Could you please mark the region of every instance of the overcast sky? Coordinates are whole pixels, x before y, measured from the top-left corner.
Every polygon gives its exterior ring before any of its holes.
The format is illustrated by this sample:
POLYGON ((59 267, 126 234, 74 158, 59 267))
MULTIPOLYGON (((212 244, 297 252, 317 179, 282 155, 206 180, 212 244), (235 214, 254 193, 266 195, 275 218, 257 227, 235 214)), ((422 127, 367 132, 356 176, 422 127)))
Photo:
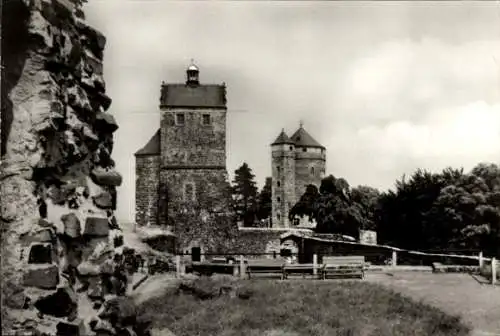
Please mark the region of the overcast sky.
POLYGON ((245 161, 251 166, 260 185, 270 173, 270 144, 284 127, 290 136, 303 120, 305 129, 327 148, 327 173, 346 178, 352 186, 364 184, 383 189, 392 188, 396 179, 420 167, 438 171, 448 166, 470 168, 481 161, 500 162, 500 6, 498 2, 279 2, 190 2, 114 0, 92 0, 86 6, 87 21, 107 36, 104 64, 107 91, 114 101, 109 111, 115 115, 121 128, 116 132, 113 156, 125 181, 119 189, 118 217, 133 221, 135 204, 135 162, 133 153, 145 144, 159 127, 158 107, 161 82, 184 82, 186 66, 192 57, 200 68, 200 81, 206 83, 226 83, 228 94, 228 170, 230 174, 245 161))

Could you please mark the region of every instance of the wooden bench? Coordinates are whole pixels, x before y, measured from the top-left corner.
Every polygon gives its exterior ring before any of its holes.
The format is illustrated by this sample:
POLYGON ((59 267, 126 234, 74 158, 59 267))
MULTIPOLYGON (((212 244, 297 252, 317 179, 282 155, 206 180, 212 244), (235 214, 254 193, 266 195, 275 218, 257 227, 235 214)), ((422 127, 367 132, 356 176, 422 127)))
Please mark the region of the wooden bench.
POLYGON ((322 278, 325 279, 329 276, 351 276, 359 277, 362 279, 364 278, 365 264, 365 256, 331 256, 329 257, 323 257, 322 278))
MULTIPOLYGON (((283 275, 284 279, 288 279, 288 275, 295 274, 299 274, 303 276, 304 279, 306 275, 314 275, 314 264, 310 263, 308 264, 288 264, 284 265, 283 270, 283 275)), ((321 265, 316 265, 316 269, 318 269, 319 270, 318 274, 321 274, 321 265)))
POLYGON ((281 260, 277 260, 271 259, 269 260, 248 260, 246 267, 246 272, 249 278, 256 274, 267 274, 280 275, 281 279, 284 279, 284 262, 281 260))
POLYGON ((234 274, 235 268, 239 265, 233 264, 224 263, 204 262, 192 262, 192 271, 197 273, 201 275, 211 275, 215 273, 220 274, 234 274))

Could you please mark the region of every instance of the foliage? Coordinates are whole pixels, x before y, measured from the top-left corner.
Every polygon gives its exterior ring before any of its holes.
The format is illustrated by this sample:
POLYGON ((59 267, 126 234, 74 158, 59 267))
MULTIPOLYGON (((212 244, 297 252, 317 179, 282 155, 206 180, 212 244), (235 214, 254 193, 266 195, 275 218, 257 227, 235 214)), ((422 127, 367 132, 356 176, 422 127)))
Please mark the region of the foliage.
POLYGON ((231 193, 232 189, 228 181, 217 180, 215 177, 208 185, 217 185, 221 188, 211 188, 201 189, 206 184, 200 184, 198 191, 199 195, 196 202, 178 203, 171 203, 171 209, 169 222, 175 223, 176 231, 178 235, 184 241, 178 241, 178 245, 183 246, 187 246, 191 242, 197 240, 201 242, 206 249, 213 252, 220 251, 224 251, 230 249, 234 243, 238 234, 235 215, 233 211, 229 211, 231 202, 231 193))
POLYGON ((479 249, 490 255, 499 255, 500 235, 500 169, 497 165, 480 163, 468 173, 464 173, 463 169, 456 169, 448 168, 439 173, 417 170, 407 181, 404 176, 400 181, 396 181, 396 190, 387 192, 381 196, 377 213, 379 219, 378 228, 380 241, 402 247, 423 250, 458 250, 479 249))
MULTIPOLYGON (((221 288, 229 286, 252 294, 246 300, 224 296, 201 300, 191 295, 169 293, 144 303, 139 308, 140 319, 152 320, 154 328, 167 328, 177 335, 247 335, 251 336, 264 335, 317 335, 321 336, 338 335, 406 335, 463 336, 468 335, 469 329, 458 317, 450 316, 435 308, 413 300, 379 285, 363 282, 342 282, 334 286, 326 282, 313 284, 302 282, 279 282, 259 279, 240 282, 219 281, 221 288)), ((217 293, 215 281, 205 278, 195 279, 192 286, 204 292, 217 293)))
POLYGON ((378 190, 365 186, 359 186, 350 190, 348 182, 342 178, 335 178, 332 174, 322 180, 319 191, 314 185, 307 186, 306 191, 295 205, 290 209, 289 217, 292 222, 294 218, 308 216, 309 219, 313 219, 317 222, 316 231, 320 233, 336 233, 348 235, 356 237, 359 229, 373 229, 375 224, 374 216, 379 194, 378 190))
POLYGON ((235 170, 235 176, 232 188, 233 207, 237 215, 238 220, 243 221, 245 226, 251 226, 254 224, 257 211, 257 188, 255 180, 255 176, 247 163, 243 163, 239 168, 235 170))
POLYGON ((257 218, 260 220, 266 219, 271 217, 272 209, 272 177, 267 177, 264 185, 258 196, 257 218))

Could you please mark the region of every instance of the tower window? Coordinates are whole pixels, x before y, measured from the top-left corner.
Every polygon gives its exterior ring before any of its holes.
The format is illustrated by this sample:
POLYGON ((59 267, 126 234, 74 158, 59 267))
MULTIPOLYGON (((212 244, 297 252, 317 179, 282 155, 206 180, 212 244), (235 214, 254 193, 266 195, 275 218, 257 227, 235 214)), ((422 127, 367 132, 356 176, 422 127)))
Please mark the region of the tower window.
POLYGON ((277 202, 280 203, 281 202, 281 198, 279 197, 277 197, 277 202))
POLYGON ((307 148, 304 147, 303 150, 303 152, 307 152, 307 148))
POLYGON ((203 125, 210 125, 211 123, 211 121, 210 114, 203 114, 202 119, 203 125))
POLYGON ((281 184, 280 181, 277 181, 277 185, 279 188, 281 184))
POLYGON ((177 113, 175 116, 175 124, 181 126, 185 124, 185 115, 182 113, 177 113))
POLYGON ((310 171, 311 169, 311 175, 314 175, 315 174, 315 170, 314 167, 311 167, 310 171))
POLYGON ((279 222, 281 218, 280 214, 277 214, 277 219, 279 222))
POLYGON ((290 146, 289 149, 292 150, 293 150, 293 146, 290 146))
POLYGON ((188 182, 184 184, 184 201, 194 201, 195 199, 195 192, 194 183, 190 182, 188 182))

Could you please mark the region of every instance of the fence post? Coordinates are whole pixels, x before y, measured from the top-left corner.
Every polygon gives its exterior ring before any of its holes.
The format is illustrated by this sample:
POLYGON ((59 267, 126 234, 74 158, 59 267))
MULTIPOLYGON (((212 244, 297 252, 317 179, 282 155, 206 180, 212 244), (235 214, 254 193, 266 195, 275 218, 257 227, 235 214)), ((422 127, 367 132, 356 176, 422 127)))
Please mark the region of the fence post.
POLYGON ((483 256, 483 252, 481 250, 479 253, 479 259, 478 257, 479 263, 479 267, 482 268, 484 264, 483 256))
POLYGON ((313 254, 313 275, 316 276, 317 274, 317 265, 318 263, 317 254, 313 254))
POLYGON ((494 285, 496 284, 497 268, 497 262, 495 257, 494 256, 491 260, 492 279, 492 285, 494 285))
POLYGON ((392 267, 396 267, 397 265, 397 253, 394 249, 392 252, 392 256, 391 265, 392 267))
POLYGON ((181 257, 180 255, 176 255, 176 274, 177 278, 180 278, 181 272, 181 257))
POLYGON ((244 279, 245 275, 245 269, 244 269, 245 267, 244 262, 243 255, 240 255, 240 278, 243 279, 244 279))

